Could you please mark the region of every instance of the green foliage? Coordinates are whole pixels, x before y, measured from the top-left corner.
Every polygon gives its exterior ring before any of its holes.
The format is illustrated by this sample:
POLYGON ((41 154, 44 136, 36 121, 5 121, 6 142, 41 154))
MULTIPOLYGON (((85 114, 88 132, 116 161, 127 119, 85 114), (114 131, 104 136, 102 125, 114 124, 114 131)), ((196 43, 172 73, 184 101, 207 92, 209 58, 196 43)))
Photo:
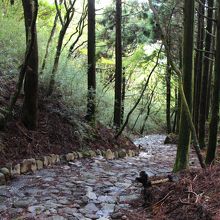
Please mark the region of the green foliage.
MULTIPOLYGON (((123 62, 126 80, 125 117, 133 106, 139 96, 145 82, 155 63, 156 56, 158 52, 159 44, 154 44, 152 16, 146 6, 146 4, 139 4, 133 0, 124 5, 124 25, 123 30, 124 48, 124 55, 130 55, 123 58, 123 62)), ((112 126, 113 117, 114 95, 114 40, 115 35, 114 30, 114 7, 109 7, 103 15, 99 19, 97 26, 97 111, 97 119, 108 126, 112 126)), ((87 67, 86 46, 77 51, 75 58, 67 59, 67 46, 62 52, 56 79, 56 89, 60 91, 64 100, 70 108, 85 116, 87 100, 87 67)), ((15 7, 8 7, 6 15, 1 14, 0 19, 1 30, 0 33, 0 44, 1 48, 0 59, 0 70, 19 72, 17 68, 23 62, 25 49, 25 32, 22 8, 20 3, 16 3, 15 7)), ((165 127, 165 77, 164 55, 161 55, 160 64, 150 81, 149 86, 141 102, 130 118, 128 128, 132 128, 136 122, 134 131, 139 133, 147 113, 147 109, 141 112, 149 101, 153 88, 157 85, 151 105, 149 117, 145 127, 145 132, 155 132, 165 127)), ((39 57, 41 61, 45 53, 46 46, 56 12, 53 3, 52 5, 43 0, 39 1, 38 33, 39 57)), ((60 27, 59 24, 54 39, 51 45, 48 59, 44 74, 40 76, 40 86, 46 88, 52 71, 58 34, 60 27)), ((69 38, 71 31, 69 30, 65 39, 65 43, 69 38)), ((83 39, 86 39, 86 30, 83 34, 83 39)), ((173 79, 173 91, 175 87, 175 82, 173 79)), ((75 23, 70 27, 74 29, 75 23)))
MULTIPOLYGON (((0 34, 0 49, 1 47, 0 56, 0 70, 4 71, 8 73, 15 72, 20 64, 24 57, 25 45, 25 32, 23 19, 21 18, 21 14, 19 10, 15 10, 14 7, 19 7, 21 11, 21 9, 19 5, 17 5, 13 7, 8 6, 7 10, 7 14, 1 13, 0 16, 0 25, 1 29, 0 34)), ((3 8, 3 4, 1 1, 0 7, 3 8)))
MULTIPOLYGON (((124 55, 132 53, 138 46, 140 44, 153 41, 153 22, 152 17, 150 13, 146 3, 140 3, 136 0, 130 0, 123 4, 122 13, 123 11, 122 18, 122 31, 123 47, 123 51, 124 55)), ((101 42, 101 51, 97 50, 98 58, 104 55, 107 56, 112 57, 112 51, 114 47, 115 43, 115 30, 114 32, 115 26, 115 8, 114 3, 106 8, 103 12, 103 16, 99 17, 97 27, 98 25, 98 30, 97 35, 98 43, 101 42)))
POLYGON ((39 10, 40 8, 38 15, 38 22, 40 22, 40 27, 43 28, 47 28, 47 29, 52 27, 53 23, 54 16, 56 13, 56 11, 55 4, 51 4, 47 1, 41 0, 39 2, 39 10))

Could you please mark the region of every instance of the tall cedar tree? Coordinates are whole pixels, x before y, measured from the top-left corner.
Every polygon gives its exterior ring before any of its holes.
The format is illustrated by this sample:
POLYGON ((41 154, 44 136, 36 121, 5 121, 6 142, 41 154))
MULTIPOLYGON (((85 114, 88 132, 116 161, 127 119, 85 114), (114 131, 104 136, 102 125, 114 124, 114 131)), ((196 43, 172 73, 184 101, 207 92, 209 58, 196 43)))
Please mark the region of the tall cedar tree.
POLYGON ((95 121, 95 112, 96 106, 95 102, 96 86, 96 60, 95 55, 96 51, 95 46, 96 48, 95 31, 95 0, 88 0, 88 94, 87 113, 87 117, 86 117, 88 121, 93 122, 95 121))
MULTIPOLYGON (((183 84, 185 96, 189 107, 190 111, 192 111, 192 93, 193 71, 193 42, 194 36, 193 38, 194 32, 194 1, 190 0, 184 0, 184 27, 183 50, 183 84)), ((181 109, 180 124, 179 137, 179 141, 177 151, 176 159, 174 169, 174 171, 177 171, 188 168, 189 158, 189 151, 190 147, 191 135, 190 128, 188 123, 186 113, 183 109, 183 103, 181 109)))
POLYGON ((201 90, 200 103, 199 122, 199 141, 201 148, 205 148, 205 127, 206 117, 207 113, 205 112, 209 109, 206 107, 207 103, 208 85, 208 84, 210 73, 212 62, 210 61, 212 57, 210 53, 212 48, 212 41, 213 37, 211 35, 213 27, 213 21, 211 20, 213 16, 213 10, 214 2, 213 0, 209 0, 208 3, 207 22, 206 32, 205 45, 205 51, 203 63, 204 63, 203 68, 203 72, 201 90))
MULTIPOLYGON (((204 51, 203 53, 204 45, 204 22, 205 8, 204 10, 205 4, 205 0, 201 0, 198 4, 199 4, 198 9, 198 22, 197 39, 196 48, 195 65, 194 74, 195 72, 194 89, 194 113, 194 122, 197 134, 198 136, 199 125, 198 127, 199 121, 199 117, 200 101, 202 72, 203 63, 204 51)), ((200 146, 203 147, 203 146, 204 145, 200 146)))
POLYGON ((214 78, 213 99, 212 101, 211 114, 211 119, 209 129, 209 134, 208 149, 206 159, 206 164, 210 164, 214 161, 215 157, 216 148, 217 142, 217 137, 219 118, 219 102, 220 82, 220 0, 217 1, 218 8, 217 25, 217 29, 216 48, 215 69, 214 78))
POLYGON ((24 96, 25 94, 22 112, 22 120, 26 126, 30 129, 35 129, 37 126, 38 101, 38 48, 37 39, 36 24, 34 28, 34 33, 30 33, 31 27, 32 27, 33 17, 33 9, 34 1, 36 5, 37 4, 37 0, 22 0, 22 6, 23 4, 25 22, 26 36, 26 43, 28 44, 31 37, 30 35, 34 36, 34 42, 28 63, 28 66, 25 74, 24 89, 24 96))
MULTIPOLYGON (((186 17, 185 22, 184 33, 184 48, 185 50, 183 55, 184 59, 183 66, 183 75, 181 70, 173 63, 168 47, 167 42, 165 38, 166 34, 160 24, 160 20, 157 12, 152 3, 152 0, 148 0, 149 5, 155 16, 159 29, 161 33, 161 38, 167 54, 168 56, 169 62, 174 72, 177 74, 179 83, 179 93, 181 97, 181 115, 185 113, 185 119, 187 122, 188 128, 192 132, 193 140, 193 146, 197 155, 199 161, 202 168, 206 168, 200 149, 195 127, 192 120, 191 107, 192 109, 192 95, 190 100, 189 105, 187 99, 189 94, 187 90, 187 98, 184 91, 186 87, 186 83, 185 86, 181 76, 183 76, 185 82, 188 78, 184 76, 189 76, 189 83, 193 84, 192 83, 192 77, 193 69, 192 71, 193 63, 192 58, 193 56, 193 43, 194 15, 193 17, 194 9, 194 2, 185 1, 185 7, 190 6, 190 10, 184 13, 186 17), (187 74, 187 67, 186 63, 192 66, 190 71, 191 77, 187 74), (187 44, 186 42, 190 43, 191 51, 187 50, 187 44), (189 51, 189 58, 192 62, 188 62, 187 56, 186 56, 189 51), (188 23, 192 22, 191 27, 188 23), (190 15, 190 18, 188 19, 187 15, 190 15), (186 29, 190 27, 190 30, 186 29)), ((189 152, 189 148, 182 148, 178 145, 176 161, 176 166, 174 167, 174 171, 177 171, 181 169, 180 165, 186 162, 181 160, 183 154, 183 160, 184 158, 188 159, 189 152)), ((180 126, 180 129, 185 128, 179 131, 184 132, 187 127, 180 126)), ((181 122, 183 121, 183 117, 181 116, 181 122)), ((190 93, 192 90, 190 86, 190 93)), ((183 142, 181 138, 181 144, 183 142)), ((181 134, 183 137, 185 135, 181 134)), ((190 141, 190 134, 189 139, 190 141)))
POLYGON ((122 5, 121 0, 116 0, 116 43, 115 47, 116 59, 115 81, 115 94, 114 113, 114 125, 116 128, 116 129, 120 128, 122 119, 121 120, 122 112, 122 48, 121 29, 122 9, 122 5))
MULTIPOLYGON (((166 116, 167 132, 168 134, 171 133, 171 74, 172 70, 169 63, 169 60, 167 59, 166 73, 165 77, 166 83, 166 116)), ((170 51, 171 45, 171 43, 170 30, 167 30, 167 42, 168 48, 170 51)))

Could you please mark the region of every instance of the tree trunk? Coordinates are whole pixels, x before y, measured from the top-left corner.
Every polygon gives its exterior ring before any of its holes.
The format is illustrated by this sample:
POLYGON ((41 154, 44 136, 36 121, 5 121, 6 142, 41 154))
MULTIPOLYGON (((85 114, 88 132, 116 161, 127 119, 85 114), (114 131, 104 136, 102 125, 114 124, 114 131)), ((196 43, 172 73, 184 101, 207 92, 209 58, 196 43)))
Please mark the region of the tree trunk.
POLYGON ((126 79, 125 72, 125 68, 123 68, 123 72, 122 83, 122 106, 121 119, 121 123, 122 125, 124 121, 125 107, 125 102, 126 88, 126 79))
MULTIPOLYGON (((179 134, 180 121, 181 107, 181 97, 178 86, 177 84, 177 91, 176 98, 178 99, 176 105, 177 103, 177 111, 176 126, 176 134, 179 134)), ((183 52, 182 37, 180 37, 179 42, 180 43, 179 48, 179 70, 181 70, 182 72, 183 66, 183 52)))
POLYGON ((50 45, 52 42, 56 29, 58 17, 58 13, 56 13, 56 17, 55 15, 53 26, 48 40, 46 47, 46 50, 45 55, 43 60, 41 69, 40 74, 43 74, 46 64, 47 58, 49 54, 49 49, 50 45))
POLYGON ((199 4, 198 11, 198 29, 196 49, 195 66, 194 72, 195 77, 194 86, 194 124, 198 135, 199 127, 199 114, 200 104, 201 84, 202 75, 203 59, 203 51, 202 53, 204 46, 204 19, 205 9, 204 11, 205 0, 200 0, 202 1, 197 4, 199 4))
POLYGON ((66 12, 62 19, 62 17, 61 12, 56 3, 56 7, 57 13, 58 14, 61 24, 61 30, 60 30, 58 39, 55 57, 52 71, 49 83, 48 91, 47 95, 49 96, 52 95, 54 89, 55 83, 55 77, 57 73, 59 64, 60 57, 62 50, 63 43, 66 32, 72 20, 75 13, 74 7, 76 0, 72 1, 69 1, 69 6, 64 0, 64 4, 66 8, 66 12))
MULTIPOLYGON (((210 113, 211 96, 212 92, 211 89, 212 91, 212 87, 211 85, 213 81, 213 61, 211 61, 210 66, 209 74, 207 84, 208 84, 207 87, 206 105, 206 120, 208 121, 210 113)), ((214 59, 213 55, 212 58, 213 59, 214 59)))
POLYGON ((48 93, 47 95, 49 96, 52 95, 54 89, 55 83, 55 77, 57 73, 59 64, 60 56, 63 43, 64 38, 67 28, 65 30, 62 28, 59 34, 58 43, 57 45, 55 57, 52 71, 50 80, 49 84, 48 93))
POLYGON ((218 8, 217 27, 216 49, 215 67, 214 84, 213 93, 213 97, 211 111, 211 119, 209 129, 209 137, 207 154, 206 159, 206 164, 210 164, 214 161, 215 157, 217 141, 218 124, 219 120, 219 102, 220 82, 220 0, 217 1, 218 8))
POLYGON ((210 60, 212 57, 210 54, 212 42, 212 35, 211 37, 213 20, 212 22, 211 18, 213 17, 213 12, 212 7, 213 9, 214 4, 213 0, 209 0, 208 3, 208 8, 209 6, 207 17, 211 19, 209 19, 207 19, 206 35, 205 44, 205 51, 203 63, 204 63, 203 68, 202 84, 200 100, 200 104, 199 121, 199 140, 200 146, 201 148, 205 148, 205 127, 206 117, 206 113, 207 107, 206 109, 207 99, 207 94, 208 84, 209 74, 211 62, 210 60))
POLYGON ((168 134, 171 133, 171 114, 170 110, 171 98, 171 68, 168 61, 167 62, 166 79, 166 90, 167 88, 166 97, 166 116, 167 128, 167 132, 168 134))
MULTIPOLYGON (((184 25, 183 60, 183 86, 186 99, 190 113, 192 110, 192 92, 193 72, 193 42, 194 36, 193 38, 194 32, 194 1, 190 0, 184 0, 184 25)), ((189 151, 190 147, 191 135, 189 124, 186 119, 187 117, 186 112, 183 108, 183 102, 182 100, 181 109, 180 124, 179 137, 179 141, 177 151, 176 159, 174 167, 174 172, 184 169, 188 168, 189 158, 189 151)))
MULTIPOLYGON (((208 81, 207 95, 206 100, 207 100, 206 107, 206 120, 208 120, 210 111, 211 100, 212 100, 211 94, 213 93, 212 90, 213 77, 214 63, 215 56, 213 55, 211 56, 210 67, 208 79, 208 81)), ((213 31, 212 29, 213 36, 211 48, 212 48, 212 51, 215 51, 215 47, 216 45, 215 41, 216 31, 216 25, 213 25, 213 31)), ((215 15, 212 16, 215 17, 215 15)))
POLYGON ((140 131, 141 136, 143 134, 145 129, 146 123, 150 115, 151 107, 152 102, 155 94, 154 94, 156 87, 156 85, 155 85, 150 95, 147 107, 147 113, 144 119, 142 126, 140 130, 140 131))
POLYGON ((179 109, 179 101, 178 88, 175 88, 175 110, 174 119, 172 132, 178 134, 178 128, 177 130, 178 124, 178 117, 179 113, 178 115, 179 109))
POLYGON ((147 101, 139 112, 138 116, 135 121, 131 129, 131 131, 134 131, 136 125, 140 117, 145 111, 147 107, 149 101, 147 101))
MULTIPOLYGON (((195 127, 193 123, 192 116, 189 105, 188 105, 184 91, 182 79, 182 72, 175 64, 172 59, 171 55, 169 51, 167 42, 165 36, 166 36, 165 32, 160 24, 160 21, 157 10, 154 7, 152 3, 152 0, 148 0, 149 6, 150 8, 153 12, 158 26, 161 33, 161 38, 166 51, 167 57, 171 66, 173 70, 177 75, 178 76, 179 88, 179 93, 181 98, 182 112, 184 111, 186 116, 186 118, 185 118, 188 124, 189 128, 192 133, 193 141, 193 146, 197 155, 199 161, 202 168, 206 168, 203 158, 202 154, 201 153, 199 144, 196 132, 195 127)), ((194 1, 190 3, 193 4, 193 10, 194 8, 194 1)), ((189 3, 188 1, 185 2, 187 6, 189 3)), ((188 13, 189 13, 192 10, 192 8, 191 7, 188 13)), ((194 23, 194 19, 192 19, 193 22, 191 23, 194 23)), ((192 54, 189 55, 191 56, 193 53, 191 50, 192 54)), ((192 69, 190 72, 192 73, 192 69)), ((185 69, 185 67, 182 68, 185 69)), ((181 150, 181 149, 182 148, 178 149, 181 150)))
POLYGON ((30 37, 34 35, 34 41, 31 54, 30 53, 30 57, 28 61, 28 67, 25 74, 24 89, 24 99, 22 113, 22 120, 25 125, 26 126, 30 129, 36 129, 37 125, 38 103, 38 46, 37 41, 36 22, 33 30, 33 33, 29 32, 32 26, 34 11, 33 7, 38 7, 38 3, 37 0, 22 0, 22 5, 23 5, 25 21, 26 35, 26 41, 28 45, 30 37))
POLYGON ((91 122, 95 122, 95 116, 96 106, 95 102, 96 86, 96 62, 95 53, 96 49, 95 30, 95 0, 88 0, 88 97, 87 110, 87 114, 86 119, 91 122))
POLYGON ((122 49, 121 30, 121 23, 122 9, 122 5, 121 0, 117 0, 116 3, 116 44, 115 48, 116 58, 115 80, 115 94, 114 113, 114 125, 116 128, 117 131, 121 126, 122 106, 122 49))

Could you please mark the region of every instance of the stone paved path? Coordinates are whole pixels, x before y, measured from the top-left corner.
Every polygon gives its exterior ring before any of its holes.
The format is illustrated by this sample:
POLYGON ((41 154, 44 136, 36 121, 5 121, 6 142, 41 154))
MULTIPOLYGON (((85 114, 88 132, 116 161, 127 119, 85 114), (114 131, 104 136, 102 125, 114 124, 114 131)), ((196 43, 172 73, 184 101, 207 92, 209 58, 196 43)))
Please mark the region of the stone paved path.
POLYGON ((33 219, 66 220, 84 220, 97 219, 101 220, 114 219, 126 219, 120 215, 120 210, 130 208, 127 202, 140 197, 140 193, 141 187, 136 184, 133 184, 135 179, 138 175, 139 171, 144 170, 150 175, 161 175, 170 172, 174 161, 176 145, 163 145, 164 135, 151 135, 141 139, 137 140, 136 145, 140 144, 144 147, 139 157, 108 161, 100 157, 92 159, 85 159, 72 162, 67 165, 59 165, 39 171, 34 174, 26 175, 21 176, 11 182, 9 185, 0 187, 0 220, 11 219, 33 219))

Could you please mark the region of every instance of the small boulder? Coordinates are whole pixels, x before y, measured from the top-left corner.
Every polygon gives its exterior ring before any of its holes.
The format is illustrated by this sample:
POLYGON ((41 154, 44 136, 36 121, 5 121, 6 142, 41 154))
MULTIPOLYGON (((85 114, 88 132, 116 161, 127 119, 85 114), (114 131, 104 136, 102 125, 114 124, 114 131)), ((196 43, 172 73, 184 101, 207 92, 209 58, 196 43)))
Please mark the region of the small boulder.
POLYGON ((133 150, 128 150, 128 156, 131 157, 135 156, 135 154, 133 150))
POLYGON ((168 134, 164 142, 164 144, 178 144, 178 135, 174 134, 175 133, 172 133, 168 134))
POLYGON ((106 151, 104 150, 102 150, 102 156, 105 157, 106 157, 106 151))
POLYGON ((78 157, 79 159, 83 158, 83 154, 81 152, 77 152, 78 157))
POLYGON ((118 153, 119 158, 125 158, 127 155, 126 150, 122 149, 123 150, 119 150, 118 153))
POLYGON ((78 153, 74 151, 73 154, 74 154, 74 158, 77 159, 78 157, 78 153))
POLYGON ((21 174, 23 174, 29 172, 35 172, 37 169, 36 160, 32 158, 33 159, 26 159, 22 161, 21 166, 21 174))
POLYGON ((96 152, 92 150, 89 150, 89 153, 91 157, 96 157, 96 152))
POLYGON ((89 150, 83 150, 82 152, 83 158, 87 158, 91 157, 90 152, 89 150))
POLYGON ((46 168, 48 166, 49 162, 48 163, 48 158, 49 157, 45 156, 43 158, 43 164, 46 168))
POLYGON ((61 162, 64 163, 66 162, 66 155, 60 155, 60 157, 59 157, 61 162))
POLYGON ((90 200, 96 200, 97 198, 96 194, 94 192, 90 191, 88 191, 86 195, 90 200))
POLYGON ((40 160, 36 160, 37 169, 39 169, 37 170, 43 169, 43 161, 40 160))
POLYGON ((73 153, 69 153, 67 154, 66 155, 66 160, 69 161, 73 161, 75 158, 73 153))
POLYGON ((5 185, 6 183, 5 175, 2 173, 0 173, 0 185, 5 185))
POLYGON ((109 149, 106 151, 106 156, 105 154, 106 159, 111 160, 113 160, 115 157, 114 153, 109 149))
POLYGON ((52 157, 51 156, 47 156, 48 163, 48 167, 49 166, 53 165, 52 157))
POLYGON ((56 155, 56 162, 59 163, 60 161, 60 156, 58 155, 56 155))
POLYGON ((54 164, 55 164, 57 160, 57 156, 54 154, 52 154, 50 155, 51 159, 51 163, 54 164))
POLYGON ((100 149, 98 149, 97 148, 96 153, 98 156, 102 156, 102 153, 100 149))
POLYGON ((115 151, 114 154, 116 159, 119 158, 119 155, 117 151, 115 151))
POLYGON ((13 206, 12 204, 13 208, 28 208, 30 203, 30 201, 28 200, 16 200, 18 201, 14 201, 13 206))
POLYGON ((21 166, 22 165, 18 164, 17 165, 16 164, 12 170, 12 176, 20 175, 21 173, 21 166))
POLYGON ((4 174, 5 176, 6 181, 10 180, 11 178, 11 173, 9 169, 5 167, 4 167, 0 169, 0 172, 4 174))

